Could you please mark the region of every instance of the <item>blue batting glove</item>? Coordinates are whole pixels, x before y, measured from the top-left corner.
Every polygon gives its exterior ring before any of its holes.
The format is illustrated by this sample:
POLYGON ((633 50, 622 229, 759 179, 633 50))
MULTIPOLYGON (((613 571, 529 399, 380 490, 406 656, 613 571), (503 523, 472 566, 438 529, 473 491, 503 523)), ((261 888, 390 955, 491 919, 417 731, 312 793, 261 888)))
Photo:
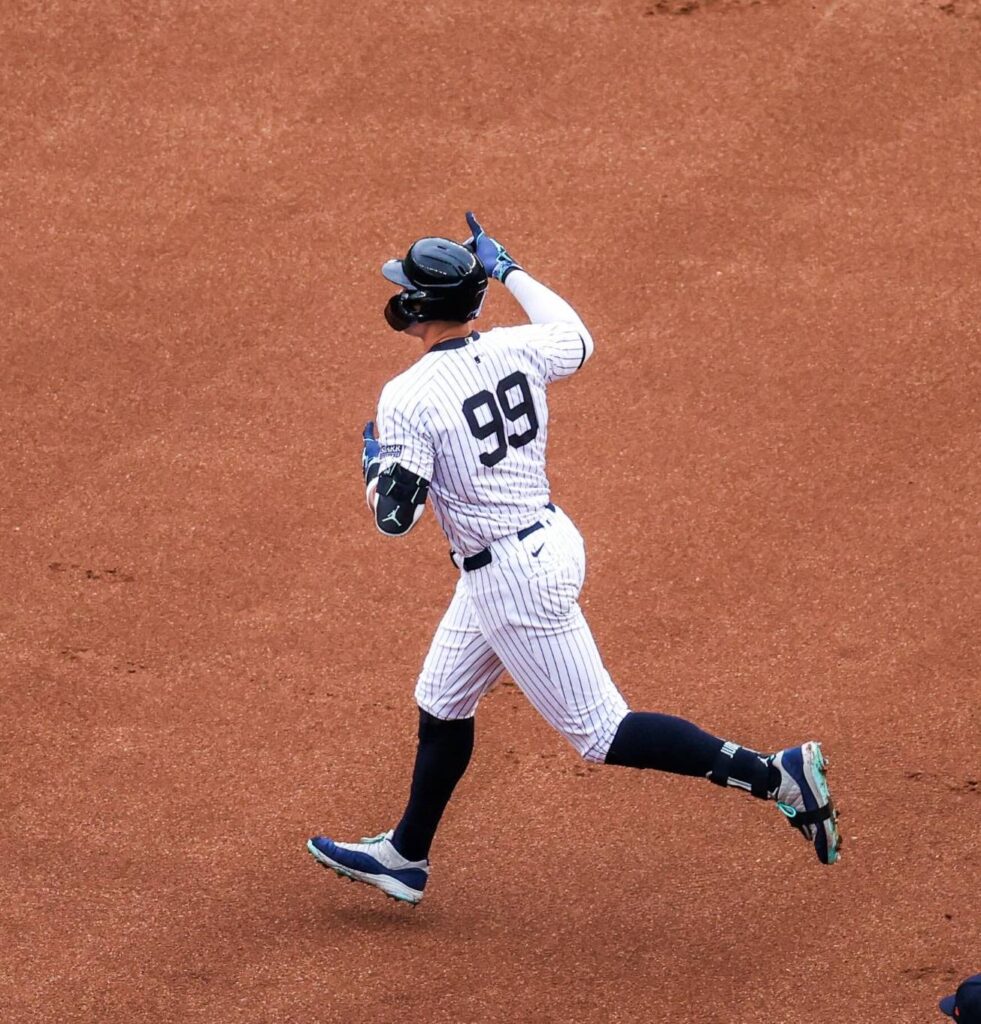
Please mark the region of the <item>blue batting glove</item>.
POLYGON ((472 233, 471 239, 467 244, 481 262, 487 274, 503 283, 510 271, 522 269, 501 244, 486 234, 473 213, 469 210, 466 214, 466 219, 472 233))
POLYGON ((373 421, 368 421, 364 427, 363 434, 362 470, 366 480, 372 466, 376 466, 380 461, 380 444, 375 437, 375 426, 373 421))

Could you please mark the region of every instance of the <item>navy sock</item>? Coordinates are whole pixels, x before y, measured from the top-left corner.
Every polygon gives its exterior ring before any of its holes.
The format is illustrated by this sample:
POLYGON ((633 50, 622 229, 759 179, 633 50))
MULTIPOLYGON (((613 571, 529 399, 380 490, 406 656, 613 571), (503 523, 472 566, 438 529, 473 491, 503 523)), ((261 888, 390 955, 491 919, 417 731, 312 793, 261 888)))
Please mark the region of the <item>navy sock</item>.
POLYGON ((707 777, 725 741, 706 732, 687 720, 669 715, 651 712, 630 712, 622 720, 606 757, 606 763, 628 767, 658 770, 674 774, 707 777))
POLYGON ((456 785, 465 772, 470 760, 474 743, 474 719, 441 720, 420 709, 419 739, 408 803, 402 818, 394 831, 392 842, 398 852, 409 861, 426 859, 443 813, 456 785))
POLYGON ((708 778, 716 784, 744 789, 761 798, 767 798, 779 782, 779 772, 754 750, 723 741, 688 721, 674 716, 650 712, 629 712, 621 722, 606 758, 606 763, 634 768, 653 769, 675 774, 708 778))

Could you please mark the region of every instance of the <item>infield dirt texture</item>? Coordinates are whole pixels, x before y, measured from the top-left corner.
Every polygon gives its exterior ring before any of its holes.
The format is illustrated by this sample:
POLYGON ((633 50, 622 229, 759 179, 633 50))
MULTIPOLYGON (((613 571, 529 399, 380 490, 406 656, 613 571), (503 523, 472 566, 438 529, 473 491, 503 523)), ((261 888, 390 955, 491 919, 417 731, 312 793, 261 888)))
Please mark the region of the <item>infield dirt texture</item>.
MULTIPOLYGON (((934 1000, 981 966, 978 463, 981 164, 981 5, 975 0, 507 2, 9 2, 0 16, 0 257, 2 492, 0 496, 0 1018, 4 1023, 357 1024, 827 1024, 828 1020, 914 1024, 938 1018, 934 1000), (470 207, 532 272, 573 301, 596 337, 597 355, 581 376, 552 390, 551 482, 589 544, 586 611, 611 672, 634 707, 669 711, 766 750, 818 736, 830 755, 846 843, 841 867, 824 870, 773 809, 691 780, 583 765, 507 682, 480 707, 475 758, 436 841, 431 891, 416 912, 320 872, 303 848, 309 833, 351 838, 391 826, 403 804, 415 743, 414 679, 455 577, 431 515, 406 542, 386 542, 370 525, 359 475, 360 433, 384 382, 416 356, 380 316, 390 290, 377 268, 422 233, 463 234, 470 207)), ((495 285, 484 323, 513 321, 518 307, 495 285)))

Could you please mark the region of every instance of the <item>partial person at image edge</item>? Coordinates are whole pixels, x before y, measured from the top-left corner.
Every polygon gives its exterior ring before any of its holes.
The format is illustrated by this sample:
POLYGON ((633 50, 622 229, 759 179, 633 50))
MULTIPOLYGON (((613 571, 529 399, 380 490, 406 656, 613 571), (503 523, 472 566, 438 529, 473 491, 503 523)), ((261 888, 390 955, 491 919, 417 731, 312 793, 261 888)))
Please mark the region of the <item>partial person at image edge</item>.
POLYGON ((955 993, 940 1000, 939 1007, 944 1014, 954 1019, 960 1024, 981 1024, 981 972, 963 981, 958 987, 955 993))

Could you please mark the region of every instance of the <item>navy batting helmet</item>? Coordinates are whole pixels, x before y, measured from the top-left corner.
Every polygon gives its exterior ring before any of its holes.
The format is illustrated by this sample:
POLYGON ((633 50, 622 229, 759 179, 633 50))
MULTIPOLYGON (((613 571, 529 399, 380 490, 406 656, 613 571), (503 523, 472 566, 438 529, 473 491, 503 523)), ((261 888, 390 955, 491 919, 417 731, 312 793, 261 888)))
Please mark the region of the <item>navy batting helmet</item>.
POLYGON ((942 1012, 956 1021, 960 1024, 978 1024, 981 1020, 981 974, 976 974, 961 983, 955 994, 946 997, 940 1001, 939 1006, 942 1012))
POLYGON ((482 264, 471 250, 462 244, 441 237, 425 237, 414 242, 403 260, 392 259, 383 265, 382 273, 387 279, 401 287, 402 291, 391 297, 385 309, 386 320, 395 331, 405 331, 411 324, 439 320, 464 323, 479 316, 488 284, 487 274, 482 264))

